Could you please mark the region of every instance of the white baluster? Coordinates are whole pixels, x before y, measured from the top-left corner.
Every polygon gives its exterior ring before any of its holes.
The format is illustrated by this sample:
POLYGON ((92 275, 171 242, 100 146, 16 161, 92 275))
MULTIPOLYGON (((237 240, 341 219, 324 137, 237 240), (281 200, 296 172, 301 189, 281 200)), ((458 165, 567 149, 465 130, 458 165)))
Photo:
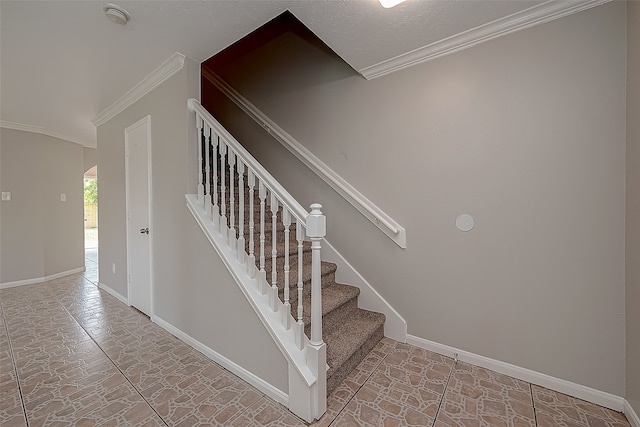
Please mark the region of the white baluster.
POLYGON ((291 216, 289 210, 283 206, 282 216, 282 220, 284 227, 284 237, 285 241, 284 258, 284 301, 283 320, 283 324, 286 330, 289 330, 291 326, 290 322, 291 316, 289 280, 290 273, 289 256, 289 242, 290 234, 291 216))
POLYGON ((265 286, 267 282, 266 280, 265 261, 265 232, 264 228, 265 224, 265 210, 266 188, 261 180, 259 183, 260 212, 260 248, 259 261, 260 265, 259 269, 260 273, 260 289, 263 296, 266 292, 265 286))
POLYGON ((210 157, 212 152, 211 149, 211 139, 212 129, 206 123, 203 131, 205 143, 205 178, 206 176, 204 201, 205 207, 205 212, 210 216, 212 208, 211 203, 212 200, 211 193, 210 157))
POLYGON ((230 224, 229 228, 228 241, 230 247, 233 251, 237 250, 237 246, 235 224, 235 171, 236 157, 234 152, 230 149, 228 151, 228 156, 229 174, 230 172, 229 181, 229 190, 230 194, 229 198, 230 208, 230 213, 229 218, 230 224))
POLYGON ((299 349, 302 349, 304 345, 304 332, 303 309, 303 281, 302 277, 303 267, 303 254, 304 230, 301 223, 296 223, 296 237, 298 244, 298 270, 297 293, 298 297, 297 312, 297 321, 298 329, 296 332, 296 342, 299 349))
POLYGON ((226 212, 226 198, 225 191, 226 193, 225 178, 226 172, 225 159, 227 152, 227 148, 226 144, 224 140, 220 140, 220 153, 221 157, 220 164, 220 190, 221 194, 220 207, 221 212, 220 221, 220 230, 226 240, 228 238, 226 212))
POLYGON ((244 216, 244 163, 238 156, 237 163, 239 198, 238 210, 239 214, 238 225, 238 233, 239 235, 237 243, 237 250, 238 260, 241 264, 245 262, 245 253, 246 255, 244 232, 245 221, 244 216))
POLYGON ((220 216, 220 212, 218 202, 219 199, 218 194, 218 184, 219 180, 218 173, 218 158, 219 140, 219 136, 213 132, 211 143, 212 141, 213 165, 213 201, 212 218, 213 224, 217 227, 219 227, 220 216))
POLYGON ((202 204, 204 203, 204 196, 203 173, 203 152, 203 120, 199 114, 196 114, 196 120, 198 140, 198 170, 197 168, 198 176, 198 189, 197 187, 198 195, 198 202, 202 204))
POLYGON ((249 198, 249 217, 250 215, 249 224, 249 252, 248 269, 248 273, 252 279, 255 278, 255 247, 254 234, 255 230, 254 223, 254 198, 255 176, 252 170, 248 169, 248 174, 249 198))
POLYGON ((276 234, 277 226, 277 213, 279 206, 279 202, 272 191, 270 201, 270 206, 272 214, 272 249, 271 253, 272 263, 272 275, 271 279, 273 294, 275 294, 274 300, 272 302, 272 310, 276 310, 276 299, 278 295, 277 278, 277 232, 276 234))

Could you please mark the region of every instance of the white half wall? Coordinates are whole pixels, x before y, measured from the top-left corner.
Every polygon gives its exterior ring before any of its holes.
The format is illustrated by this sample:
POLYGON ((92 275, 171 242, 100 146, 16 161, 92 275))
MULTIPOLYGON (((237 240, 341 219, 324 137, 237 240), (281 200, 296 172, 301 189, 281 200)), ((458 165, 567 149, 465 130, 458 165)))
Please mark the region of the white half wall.
POLYGON ((194 343, 223 357, 285 394, 288 393, 288 368, 286 362, 217 255, 189 212, 184 197, 196 190, 196 160, 195 117, 187 111, 187 99, 199 97, 199 64, 187 58, 181 69, 98 127, 97 132, 98 168, 100 176, 99 194, 100 238, 100 283, 102 287, 122 296, 122 300, 128 300, 126 273, 126 229, 124 129, 147 115, 151 115, 152 197, 152 258, 153 296, 152 319, 160 319, 164 328, 179 332, 194 343))

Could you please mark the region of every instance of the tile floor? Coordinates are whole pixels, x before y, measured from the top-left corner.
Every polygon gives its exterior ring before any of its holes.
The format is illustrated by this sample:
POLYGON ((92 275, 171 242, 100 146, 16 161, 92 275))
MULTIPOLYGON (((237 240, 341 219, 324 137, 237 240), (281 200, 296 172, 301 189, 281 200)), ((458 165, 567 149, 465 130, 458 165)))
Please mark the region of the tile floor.
MULTIPOLYGON (((28 426, 303 426, 303 422, 254 388, 171 335, 144 316, 96 287, 97 269, 95 254, 87 253, 87 272, 39 284, 0 290, 0 423, 1 427, 28 426)), ((421 349, 385 338, 329 398, 327 412, 314 426, 433 426, 437 427, 526 426, 613 426, 630 426, 622 414, 503 375, 461 362, 421 349)))

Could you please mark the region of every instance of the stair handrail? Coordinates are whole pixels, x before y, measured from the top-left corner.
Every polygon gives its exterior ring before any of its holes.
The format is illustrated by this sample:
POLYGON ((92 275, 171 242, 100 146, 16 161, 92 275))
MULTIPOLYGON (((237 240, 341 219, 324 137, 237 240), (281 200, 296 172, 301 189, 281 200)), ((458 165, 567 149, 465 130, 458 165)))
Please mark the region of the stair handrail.
MULTIPOLYGON (((191 98, 186 102, 190 111, 194 112, 212 128, 232 146, 234 150, 245 162, 255 175, 261 179, 273 192, 279 196, 280 201, 286 205, 300 222, 305 224, 309 213, 295 198, 289 194, 286 190, 226 129, 204 108, 196 98, 191 98)), ((204 183, 200 180, 199 185, 204 187, 204 183)))
MULTIPOLYGON (((273 273, 273 288, 269 286, 264 269, 264 242, 263 238, 264 214, 264 202, 267 192, 270 196, 271 213, 274 226, 278 203, 282 206, 282 223, 286 225, 285 236, 288 236, 291 216, 295 219, 299 251, 302 251, 302 232, 311 242, 311 332, 308 340, 304 334, 304 325, 302 321, 302 292, 301 269, 298 270, 298 318, 294 332, 296 345, 305 357, 306 366, 316 379, 308 391, 309 400, 305 402, 300 402, 299 386, 292 386, 290 369, 290 409, 308 421, 319 418, 326 410, 326 347, 322 335, 321 242, 326 234, 326 218, 322 212, 320 204, 315 203, 310 206, 311 212, 307 211, 196 99, 192 98, 187 101, 188 109, 196 114, 196 125, 198 132, 198 189, 197 200, 215 227, 221 232, 240 263, 246 265, 251 279, 255 279, 256 264, 253 253, 246 258, 243 233, 243 211, 240 206, 244 199, 241 194, 238 209, 238 231, 234 225, 234 182, 230 183, 229 204, 229 227, 227 227, 224 172, 221 176, 221 209, 218 213, 216 183, 215 179, 217 160, 210 166, 210 157, 213 153, 213 136, 218 136, 214 146, 227 158, 230 174, 238 173, 238 187, 242 184, 245 167, 252 195, 256 177, 259 184, 259 195, 261 199, 260 274, 257 278, 262 295, 269 299, 272 312, 282 312, 282 325, 286 330, 291 331, 289 302, 288 270, 285 270, 285 304, 279 298, 273 273), (214 175, 213 196, 211 181, 214 175)), ((275 269, 275 249, 273 249, 273 268, 275 269)), ((275 230, 272 230, 273 243, 275 247, 275 230)), ((299 254, 299 267, 303 263, 299 254)), ((288 264, 288 252, 286 258, 288 264)))

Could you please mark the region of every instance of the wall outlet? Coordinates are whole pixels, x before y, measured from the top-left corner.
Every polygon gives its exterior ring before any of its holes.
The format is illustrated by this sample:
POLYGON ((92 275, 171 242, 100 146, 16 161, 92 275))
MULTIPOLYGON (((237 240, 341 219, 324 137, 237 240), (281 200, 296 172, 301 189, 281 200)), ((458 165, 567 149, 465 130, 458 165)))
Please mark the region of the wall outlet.
POLYGON ((2 201, 10 201, 11 199, 11 192, 2 192, 2 201))
POLYGON ((112 273, 115 274, 116 274, 116 264, 114 263, 112 263, 112 273))

